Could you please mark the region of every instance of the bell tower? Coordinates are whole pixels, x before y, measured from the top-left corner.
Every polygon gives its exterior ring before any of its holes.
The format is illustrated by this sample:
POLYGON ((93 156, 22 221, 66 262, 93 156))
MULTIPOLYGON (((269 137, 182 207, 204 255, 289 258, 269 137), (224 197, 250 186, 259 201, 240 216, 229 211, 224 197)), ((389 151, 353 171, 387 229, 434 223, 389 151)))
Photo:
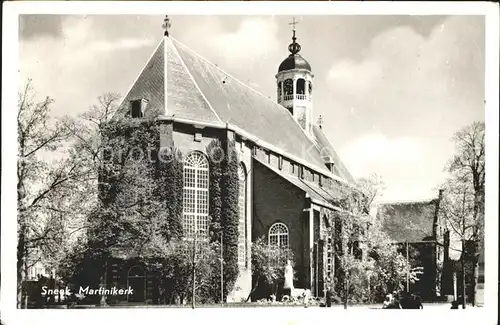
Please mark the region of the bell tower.
POLYGON ((313 77, 310 64, 299 54, 301 47, 297 42, 295 25, 297 24, 294 17, 290 24, 293 28, 292 42, 288 47, 290 54, 280 65, 276 75, 277 85, 277 102, 290 112, 294 118, 305 131, 308 135, 312 135, 313 108, 312 103, 313 77))

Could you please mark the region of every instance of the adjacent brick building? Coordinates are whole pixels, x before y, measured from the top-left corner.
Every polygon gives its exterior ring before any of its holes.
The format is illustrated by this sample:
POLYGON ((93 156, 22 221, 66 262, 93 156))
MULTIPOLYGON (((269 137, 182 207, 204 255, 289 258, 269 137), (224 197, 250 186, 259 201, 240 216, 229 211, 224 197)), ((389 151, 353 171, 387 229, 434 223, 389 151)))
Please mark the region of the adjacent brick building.
MULTIPOLYGON (((372 212, 383 224, 384 229, 394 243, 400 246, 401 253, 405 255, 407 250, 409 260, 413 267, 423 267, 423 273, 420 277, 420 281, 409 285, 410 292, 419 293, 426 300, 457 299, 462 292, 461 275, 462 244, 460 239, 455 238, 441 218, 440 207, 441 197, 444 193, 440 191, 436 197, 428 200, 384 202, 375 204, 372 212)), ((479 263, 479 301, 481 305, 482 290, 484 285, 484 248, 480 244, 479 263)), ((467 295, 471 298, 473 290, 471 286, 473 273, 471 261, 466 261, 466 275, 467 295)), ((472 245, 466 242, 466 255, 472 255, 472 245)))
POLYGON ((444 241, 444 231, 441 223, 439 219, 439 206, 442 193, 439 191, 439 195, 433 199, 418 201, 402 201, 378 203, 374 213, 378 219, 382 222, 383 228, 393 242, 401 247, 400 250, 405 256, 408 250, 408 258, 413 267, 422 267, 423 271, 418 282, 409 285, 410 292, 415 292, 420 294, 424 300, 432 300, 441 295, 441 283, 442 269, 445 258, 444 241))

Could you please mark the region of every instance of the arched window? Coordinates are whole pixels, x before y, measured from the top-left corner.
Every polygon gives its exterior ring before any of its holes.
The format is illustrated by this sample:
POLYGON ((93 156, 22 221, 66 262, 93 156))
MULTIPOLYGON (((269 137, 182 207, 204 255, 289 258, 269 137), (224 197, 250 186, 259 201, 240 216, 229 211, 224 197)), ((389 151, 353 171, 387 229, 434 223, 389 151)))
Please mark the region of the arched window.
POLYGON ((239 166, 239 170, 238 172, 240 185, 239 186, 239 230, 240 238, 242 237, 244 241, 240 241, 238 251, 238 261, 241 266, 246 266, 246 254, 247 250, 246 229, 246 181, 247 179, 245 167, 242 162, 239 166))
POLYGON ((268 237, 269 241, 269 245, 274 245, 283 248, 288 248, 289 242, 289 236, 288 229, 286 225, 278 222, 274 224, 270 227, 268 237))
MULTIPOLYGON (((291 96, 293 95, 293 80, 291 79, 286 79, 284 82, 283 87, 285 97, 286 96, 288 95, 291 96)), ((286 101, 286 98, 285 99, 286 101)))
POLYGON ((183 200, 183 223, 184 233, 187 238, 191 238, 196 234, 199 236, 208 236, 209 221, 208 214, 209 164, 205 155, 196 151, 191 153, 185 158, 184 165, 184 177, 183 200))
POLYGON ((141 302, 145 301, 146 293, 146 276, 145 272, 141 266, 135 265, 130 268, 127 275, 127 286, 133 288, 132 293, 128 295, 127 300, 133 302, 141 302))
POLYGON ((129 279, 131 277, 145 277, 145 273, 141 266, 135 265, 129 269, 128 275, 129 279))
POLYGON ((312 82, 310 81, 308 81, 308 95, 311 96, 312 94, 313 89, 312 86, 312 82))
POLYGON ((297 80, 297 90, 296 94, 301 95, 305 95, 305 79, 301 78, 297 80))
POLYGON ((278 101, 280 101, 282 96, 282 82, 280 82, 282 81, 278 82, 278 101))

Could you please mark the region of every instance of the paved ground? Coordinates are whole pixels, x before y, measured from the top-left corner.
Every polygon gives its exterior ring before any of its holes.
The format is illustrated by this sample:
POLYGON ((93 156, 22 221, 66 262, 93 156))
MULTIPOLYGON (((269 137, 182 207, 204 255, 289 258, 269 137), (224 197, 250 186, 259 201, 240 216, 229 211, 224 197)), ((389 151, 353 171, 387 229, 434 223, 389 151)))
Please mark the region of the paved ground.
MULTIPOLYGON (((424 303, 422 304, 424 309, 432 308, 433 309, 437 308, 446 309, 450 309, 451 305, 450 303, 424 303)), ((356 305, 348 306, 348 308, 359 308, 378 309, 382 309, 382 304, 376 304, 372 305, 356 305)), ((341 305, 337 306, 335 307, 344 307, 341 305)))
MULTIPOLYGON (((229 304, 222 307, 223 308, 292 308, 304 308, 304 305, 291 305, 269 304, 229 304)), ((130 305, 124 305, 120 306, 108 307, 106 308, 125 308, 123 309, 132 308, 191 308, 190 304, 186 305, 178 306, 171 306, 145 305, 138 305, 134 306, 130 305)), ((423 303, 424 309, 432 309, 434 310, 439 309, 443 310, 450 309, 451 305, 450 303, 423 303)), ((382 309, 382 304, 360 304, 358 305, 349 305, 348 309, 354 308, 375 309, 382 309)), ((197 305, 196 308, 221 308, 221 305, 197 305)), ((337 305, 332 305, 332 309, 343 309, 342 303, 337 305)), ((75 308, 96 308, 89 306, 79 306, 75 308)), ((466 305, 466 309, 475 308, 470 305, 466 305)), ((321 308, 318 306, 308 306, 308 308, 321 308)), ((96 307, 101 308, 103 307, 96 307)))
MULTIPOLYGON (((235 303, 233 304, 226 304, 222 306, 220 304, 206 305, 196 305, 196 308, 272 308, 304 308, 304 305, 293 305, 271 304, 259 304, 255 303, 243 304, 235 303)), ((79 305, 72 308, 109 308, 118 309, 141 308, 192 308, 191 304, 181 305, 151 305, 139 304, 135 305, 129 304, 122 304, 124 305, 102 307, 87 305, 79 305)), ((450 303, 440 302, 438 303, 423 303, 423 308, 427 310, 430 309, 434 310, 439 309, 443 310, 450 309, 451 305, 450 303)), ((360 304, 358 305, 349 305, 348 309, 354 308, 355 309, 382 309, 382 304, 360 304)), ((330 309, 343 309, 343 304, 334 304, 330 309)), ((480 308, 482 307, 474 307, 471 305, 467 305, 465 309, 480 308)), ((308 305, 308 308, 321 308, 318 306, 308 305)), ((64 308, 67 306, 61 306, 58 308, 64 308)), ((460 305, 458 309, 463 309, 460 305)))

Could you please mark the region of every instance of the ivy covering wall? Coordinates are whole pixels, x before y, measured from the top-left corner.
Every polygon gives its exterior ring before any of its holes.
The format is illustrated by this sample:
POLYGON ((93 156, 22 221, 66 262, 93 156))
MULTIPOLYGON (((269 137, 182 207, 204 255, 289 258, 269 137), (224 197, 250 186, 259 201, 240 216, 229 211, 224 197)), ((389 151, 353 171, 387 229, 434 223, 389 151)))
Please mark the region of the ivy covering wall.
POLYGON ((209 229, 209 233, 211 242, 220 241, 221 230, 222 198, 221 185, 223 170, 223 161, 225 154, 222 149, 222 145, 220 141, 216 139, 208 144, 206 148, 208 154, 210 166, 209 171, 209 213, 211 219, 209 229))
MULTIPOLYGON (((161 302, 172 302, 174 297, 190 297, 192 270, 189 266, 191 255, 176 246, 183 245, 183 227, 183 163, 182 154, 173 146, 169 148, 158 148, 160 136, 160 128, 155 121, 140 122, 129 120, 125 122, 113 122, 105 132, 106 140, 111 147, 122 151, 120 158, 108 157, 102 167, 100 173, 100 205, 89 221, 93 224, 89 246, 89 251, 99 247, 100 262, 96 269, 104 271, 99 282, 106 287, 106 264, 111 256, 126 259, 129 254, 138 256, 156 272, 163 279, 157 283, 161 302), (147 155, 142 160, 134 157, 134 148, 142 148, 147 155), (115 255, 116 247, 120 254, 115 255)), ((197 295, 202 300, 220 302, 221 292, 225 300, 234 287, 239 271, 238 263, 239 211, 239 180, 238 173, 239 161, 234 141, 214 140, 206 147, 210 162, 209 175, 209 210, 211 221, 209 226, 210 258, 199 256, 196 263, 205 269, 196 276, 199 281, 197 295), (221 290, 221 264, 215 255, 221 256, 219 245, 222 239, 223 275, 224 290, 221 290)))
POLYGON ((165 201, 168 209, 168 213, 167 222, 165 226, 163 234, 168 242, 172 239, 178 239, 182 238, 183 234, 182 218, 183 212, 183 159, 181 152, 172 146, 161 150, 158 155, 156 174, 156 189, 155 193, 158 200, 165 201))
POLYGON ((228 293, 232 291, 238 276, 239 271, 238 264, 239 211, 239 202, 238 198, 239 190, 239 184, 238 171, 239 163, 234 140, 227 143, 227 149, 224 172, 221 183, 222 204, 221 223, 222 221, 223 240, 224 276, 224 281, 225 285, 224 292, 224 297, 227 297, 228 293))
MULTIPOLYGON (((210 158, 210 181, 209 188, 210 192, 209 205, 211 220, 210 229, 210 240, 213 242, 220 242, 222 234, 224 269, 223 273, 224 285, 223 295, 225 299, 233 289, 238 276, 238 240, 239 232, 238 228, 239 218, 239 209, 238 192, 239 188, 238 169, 239 163, 234 141, 227 142, 225 141, 213 140, 207 147, 207 152, 210 158)), ((214 286, 220 293, 220 276, 214 276, 214 286)), ((215 301, 219 300, 220 294, 215 296, 215 301)), ((213 274, 215 275, 220 274, 220 269, 213 274)))

